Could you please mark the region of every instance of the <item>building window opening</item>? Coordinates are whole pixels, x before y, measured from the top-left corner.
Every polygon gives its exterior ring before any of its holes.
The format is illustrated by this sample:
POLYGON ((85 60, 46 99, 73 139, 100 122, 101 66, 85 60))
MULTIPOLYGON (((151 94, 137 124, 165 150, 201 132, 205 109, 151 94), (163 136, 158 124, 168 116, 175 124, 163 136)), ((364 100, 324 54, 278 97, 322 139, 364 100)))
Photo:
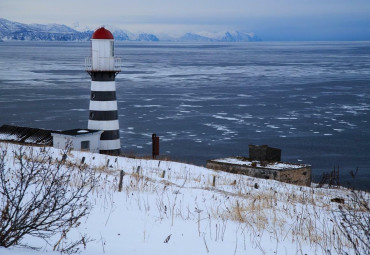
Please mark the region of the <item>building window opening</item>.
POLYGON ((90 149, 90 141, 81 141, 81 150, 84 150, 89 151, 90 149))

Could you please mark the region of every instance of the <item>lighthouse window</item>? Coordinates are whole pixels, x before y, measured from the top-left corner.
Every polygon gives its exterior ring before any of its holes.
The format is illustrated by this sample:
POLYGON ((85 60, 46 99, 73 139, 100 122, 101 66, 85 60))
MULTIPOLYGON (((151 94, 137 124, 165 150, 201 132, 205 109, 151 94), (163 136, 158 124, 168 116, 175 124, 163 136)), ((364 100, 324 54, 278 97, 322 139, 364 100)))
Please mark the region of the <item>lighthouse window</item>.
POLYGON ((90 141, 81 141, 81 150, 90 150, 90 141))
POLYGON ((112 58, 114 55, 114 41, 111 41, 110 44, 110 48, 112 58))

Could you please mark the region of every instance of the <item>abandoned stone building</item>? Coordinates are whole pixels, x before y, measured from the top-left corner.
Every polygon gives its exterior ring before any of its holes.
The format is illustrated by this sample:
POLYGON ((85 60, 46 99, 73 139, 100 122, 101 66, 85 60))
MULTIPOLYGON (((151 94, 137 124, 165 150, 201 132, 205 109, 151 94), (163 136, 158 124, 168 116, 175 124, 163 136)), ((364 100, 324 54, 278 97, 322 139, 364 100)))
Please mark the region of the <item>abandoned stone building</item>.
POLYGON ((246 175, 259 178, 270 179, 293 184, 305 186, 310 186, 311 182, 311 175, 312 167, 309 165, 281 162, 281 150, 264 145, 259 146, 257 145, 249 145, 249 158, 245 157, 232 157, 212 160, 208 160, 206 167, 211 169, 246 175))

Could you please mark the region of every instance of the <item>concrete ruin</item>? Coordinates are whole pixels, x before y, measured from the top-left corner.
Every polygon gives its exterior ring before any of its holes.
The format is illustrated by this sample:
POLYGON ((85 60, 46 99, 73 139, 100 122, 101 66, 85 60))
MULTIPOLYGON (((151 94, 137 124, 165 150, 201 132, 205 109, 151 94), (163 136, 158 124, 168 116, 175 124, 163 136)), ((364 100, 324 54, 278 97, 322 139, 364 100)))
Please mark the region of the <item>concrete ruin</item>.
POLYGON ((271 179, 292 184, 304 186, 311 186, 311 175, 312 169, 311 165, 287 163, 285 162, 280 162, 281 153, 281 149, 272 148, 265 145, 261 146, 249 145, 250 158, 242 157, 234 157, 212 160, 208 160, 206 167, 210 169, 224 171, 237 174, 247 175, 253 177, 267 179, 271 179))

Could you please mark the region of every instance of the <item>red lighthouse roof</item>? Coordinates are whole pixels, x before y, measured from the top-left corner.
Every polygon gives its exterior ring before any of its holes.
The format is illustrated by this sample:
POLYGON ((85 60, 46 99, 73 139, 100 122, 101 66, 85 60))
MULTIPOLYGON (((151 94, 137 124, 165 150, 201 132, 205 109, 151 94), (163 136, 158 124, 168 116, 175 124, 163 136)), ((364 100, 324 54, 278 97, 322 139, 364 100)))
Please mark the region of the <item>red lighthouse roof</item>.
POLYGON ((111 32, 103 27, 102 27, 98 29, 93 33, 92 38, 93 39, 114 39, 114 38, 111 32))

